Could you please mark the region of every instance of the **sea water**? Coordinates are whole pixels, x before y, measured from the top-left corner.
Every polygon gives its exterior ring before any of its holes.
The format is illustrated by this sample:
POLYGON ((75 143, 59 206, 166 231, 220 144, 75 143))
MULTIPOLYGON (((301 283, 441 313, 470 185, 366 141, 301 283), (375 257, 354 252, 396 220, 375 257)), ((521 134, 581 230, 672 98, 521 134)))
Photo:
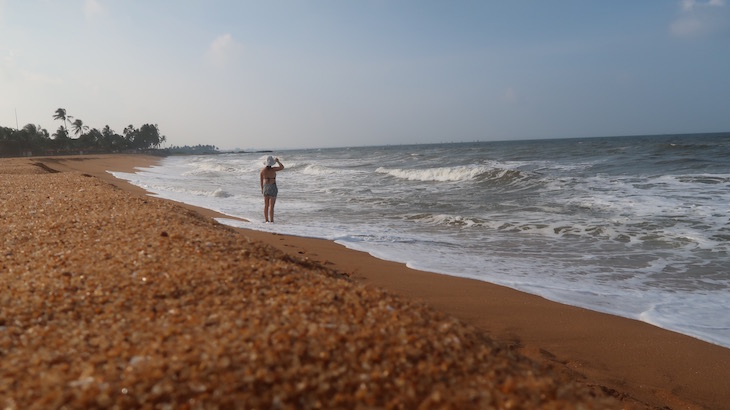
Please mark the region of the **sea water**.
POLYGON ((274 152, 286 167, 277 177, 276 224, 265 224, 258 171, 268 152, 166 157, 156 166, 129 173, 113 173, 159 196, 211 209, 250 221, 221 218, 222 223, 258 230, 333 240, 347 247, 424 270, 504 285, 563 303, 640 320, 730 348, 730 133, 714 134, 463 143, 294 150, 274 152))

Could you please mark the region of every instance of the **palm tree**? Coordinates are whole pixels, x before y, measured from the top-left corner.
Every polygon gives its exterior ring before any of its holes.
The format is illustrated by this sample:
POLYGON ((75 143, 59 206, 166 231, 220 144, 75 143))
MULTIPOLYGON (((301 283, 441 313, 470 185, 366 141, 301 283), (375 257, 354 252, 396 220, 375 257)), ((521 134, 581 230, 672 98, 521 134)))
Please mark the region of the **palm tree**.
POLYGON ((50 138, 47 130, 43 129, 42 126, 30 123, 25 125, 20 132, 22 134, 26 144, 25 149, 28 150, 43 150, 50 138))
POLYGON ((130 125, 124 128, 123 132, 124 138, 126 142, 127 148, 133 148, 133 143, 138 132, 138 130, 134 128, 134 126, 130 124, 130 125))
POLYGON ((81 119, 77 119, 71 124, 74 128, 74 132, 78 138, 84 132, 89 130, 89 127, 83 124, 83 122, 81 119))
POLYGON ((55 112, 55 114, 53 117, 54 120, 62 120, 64 125, 64 129, 68 130, 67 125, 67 120, 71 118, 70 116, 67 116, 66 110, 62 108, 58 108, 55 112))
POLYGON ((54 138, 54 144, 57 148, 62 149, 68 149, 69 147, 70 138, 68 136, 68 132, 64 126, 60 126, 58 130, 53 134, 54 138))

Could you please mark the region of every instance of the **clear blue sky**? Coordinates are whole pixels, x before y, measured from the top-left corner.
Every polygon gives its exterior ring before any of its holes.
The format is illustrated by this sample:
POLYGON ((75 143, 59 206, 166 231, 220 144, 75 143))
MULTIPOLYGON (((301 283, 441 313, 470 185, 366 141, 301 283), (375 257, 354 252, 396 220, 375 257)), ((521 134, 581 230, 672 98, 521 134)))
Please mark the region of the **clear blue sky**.
POLYGON ((61 124, 51 118, 58 107, 98 130, 108 125, 120 134, 125 126, 156 122, 171 145, 213 144, 223 148, 305 148, 412 143, 730 131, 730 6, 726 0, 521 0, 483 1, 375 0, 363 1, 123 0, 0 0, 0 126, 16 127, 16 110, 20 127, 28 123, 39 124, 53 134, 61 124))

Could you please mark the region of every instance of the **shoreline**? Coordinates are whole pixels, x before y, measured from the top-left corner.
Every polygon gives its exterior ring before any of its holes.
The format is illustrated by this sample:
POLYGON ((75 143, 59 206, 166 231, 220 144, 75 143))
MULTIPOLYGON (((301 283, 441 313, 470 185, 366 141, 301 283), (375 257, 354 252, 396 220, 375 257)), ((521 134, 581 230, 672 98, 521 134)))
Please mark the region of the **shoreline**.
MULTIPOLYGON (((403 264, 381 260, 363 252, 352 250, 328 240, 290 236, 233 227, 245 237, 271 245, 296 259, 310 260, 348 275, 352 280, 368 287, 381 288, 423 303, 475 326, 492 338, 537 361, 551 365, 560 372, 621 398, 651 407, 712 408, 730 408, 730 392, 726 391, 726 382, 730 377, 730 349, 712 344, 642 322, 565 305, 508 288, 472 279, 466 279, 410 269, 403 264)), ((143 196, 149 194, 142 189, 116 178, 106 171, 134 172, 134 168, 154 165, 160 158, 135 155, 91 155, 84 157, 38 157, 26 159, 62 172, 78 172, 99 178, 126 191, 143 196)), ((180 204, 208 218, 232 218, 210 210, 180 204)))
POLYGON ((249 237, 272 245, 290 255, 307 257, 342 272, 348 272, 353 279, 368 286, 379 287, 427 304, 484 330, 492 339, 505 343, 533 360, 551 364, 566 373, 621 396, 625 395, 654 407, 730 409, 730 393, 725 390, 730 371, 730 349, 639 321, 554 302, 541 297, 492 283, 412 269, 400 263, 378 259, 364 252, 349 249, 332 241, 235 228, 249 237))

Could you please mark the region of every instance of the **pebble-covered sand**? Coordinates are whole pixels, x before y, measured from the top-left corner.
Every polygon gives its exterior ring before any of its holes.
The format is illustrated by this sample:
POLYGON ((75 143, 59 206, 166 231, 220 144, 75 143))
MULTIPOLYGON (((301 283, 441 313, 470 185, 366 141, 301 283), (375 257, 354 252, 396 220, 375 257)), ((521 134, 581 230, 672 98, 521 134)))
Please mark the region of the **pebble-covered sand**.
POLYGON ((566 379, 494 342, 477 329, 410 300, 348 281, 347 276, 306 260, 296 260, 224 226, 170 202, 130 194, 96 178, 72 172, 51 173, 26 161, 0 161, 0 409, 108 408, 193 409, 222 408, 265 409, 480 408, 620 408, 620 404, 577 381, 566 379))

